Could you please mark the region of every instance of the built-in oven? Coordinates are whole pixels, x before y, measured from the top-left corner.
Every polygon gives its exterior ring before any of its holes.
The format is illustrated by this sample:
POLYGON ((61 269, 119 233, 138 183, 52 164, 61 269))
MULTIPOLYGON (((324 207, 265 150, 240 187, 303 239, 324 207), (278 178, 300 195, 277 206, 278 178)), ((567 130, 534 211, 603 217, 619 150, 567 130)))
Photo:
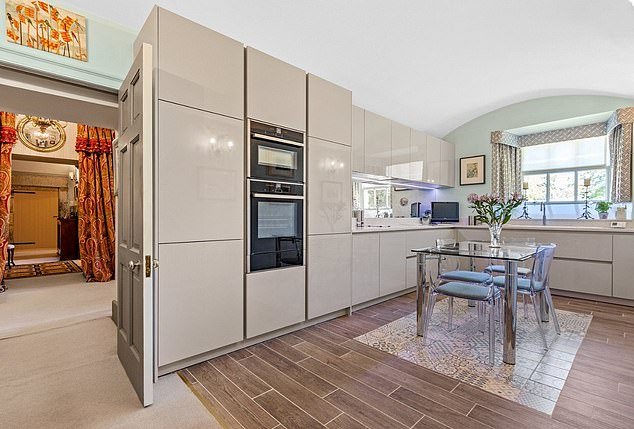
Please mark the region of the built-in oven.
POLYGON ((288 182, 272 182, 255 179, 248 181, 249 202, 248 245, 249 250, 247 271, 250 272, 294 266, 300 266, 304 264, 304 188, 303 184, 288 182))
POLYGON ((249 143, 248 156, 249 172, 248 177, 254 179, 300 183, 304 183, 304 137, 303 133, 253 121, 249 121, 249 143))

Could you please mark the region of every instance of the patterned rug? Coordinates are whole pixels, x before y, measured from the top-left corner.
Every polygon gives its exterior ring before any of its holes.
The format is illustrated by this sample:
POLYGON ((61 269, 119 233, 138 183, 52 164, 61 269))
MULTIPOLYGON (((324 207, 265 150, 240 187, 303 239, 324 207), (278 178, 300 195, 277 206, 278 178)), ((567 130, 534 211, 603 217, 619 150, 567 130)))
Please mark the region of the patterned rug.
POLYGON ((31 264, 17 265, 7 269, 5 272, 5 279, 11 279, 24 278, 60 274, 75 273, 82 272, 82 271, 79 265, 72 261, 60 261, 56 262, 51 262, 36 264, 31 264))
POLYGON ((447 299, 436 304, 429 332, 428 346, 424 345, 421 338, 416 336, 416 314, 413 313, 358 337, 355 340, 397 356, 411 362, 548 414, 552 413, 580 345, 591 322, 593 316, 560 310, 557 311, 562 335, 557 336, 552 323, 544 323, 549 350, 545 352, 537 327, 532 309, 529 302, 529 318, 524 320, 522 305, 518 302, 518 318, 516 348, 516 366, 502 363, 502 350, 500 331, 497 326, 495 366, 488 366, 488 330, 483 333, 478 330, 476 308, 469 308, 465 300, 454 300, 453 330, 447 330, 447 299))

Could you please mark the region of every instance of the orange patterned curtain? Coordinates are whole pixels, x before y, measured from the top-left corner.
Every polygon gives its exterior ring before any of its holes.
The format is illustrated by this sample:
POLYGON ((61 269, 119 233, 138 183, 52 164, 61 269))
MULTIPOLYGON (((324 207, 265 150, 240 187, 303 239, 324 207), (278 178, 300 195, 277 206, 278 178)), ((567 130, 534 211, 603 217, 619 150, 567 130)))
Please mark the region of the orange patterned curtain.
POLYGON ((114 130, 78 124, 76 147, 78 154, 79 173, 78 194, 78 220, 80 256, 84 275, 88 281, 105 282, 114 279, 115 257, 115 226, 114 179, 112 149, 112 142, 114 138, 114 130))
MULTIPOLYGON (((15 114, 6 112, 0 112, 0 278, 2 285, 4 285, 4 273, 6 267, 7 253, 7 246, 9 243, 9 216, 10 212, 9 205, 11 194, 11 153, 14 145, 17 139, 17 135, 15 127, 15 114)), ((4 286, 0 287, 0 292, 4 290, 4 286)))

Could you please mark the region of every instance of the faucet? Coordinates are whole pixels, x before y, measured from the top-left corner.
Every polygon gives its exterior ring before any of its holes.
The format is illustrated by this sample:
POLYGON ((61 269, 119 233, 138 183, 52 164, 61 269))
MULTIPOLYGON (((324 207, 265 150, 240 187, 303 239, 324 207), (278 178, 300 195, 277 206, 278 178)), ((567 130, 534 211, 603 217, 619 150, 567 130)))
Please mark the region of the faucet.
POLYGON ((546 204, 545 202, 541 202, 540 205, 540 210, 542 213, 542 225, 545 226, 546 226, 547 220, 546 208, 546 204))

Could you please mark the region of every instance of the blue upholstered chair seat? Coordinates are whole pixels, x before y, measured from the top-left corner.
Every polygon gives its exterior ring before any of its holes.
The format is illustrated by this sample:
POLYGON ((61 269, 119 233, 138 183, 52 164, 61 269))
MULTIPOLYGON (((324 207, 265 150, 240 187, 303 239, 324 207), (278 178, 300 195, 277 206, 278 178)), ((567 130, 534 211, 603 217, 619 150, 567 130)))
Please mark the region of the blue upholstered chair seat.
POLYGON ((485 273, 469 271, 457 270, 455 271, 450 271, 442 273, 439 278, 443 280, 456 281, 468 282, 473 283, 488 283, 492 282, 490 274, 485 273))
MULTIPOLYGON (((461 282, 448 282, 438 286, 434 292, 444 295, 458 298, 482 301, 486 300, 489 296, 490 292, 490 287, 486 286, 482 286, 461 282)), ((496 288, 494 292, 496 295, 500 293, 496 288)))
MULTIPOLYGON (((530 291, 531 288, 530 283, 530 279, 518 278, 517 283, 518 290, 526 291, 530 291)), ((505 285, 505 276, 495 276, 493 280, 494 285, 503 288, 505 285)), ((543 282, 539 282, 535 281, 534 284, 535 292, 539 292, 544 290, 544 286, 543 282)))
MULTIPOLYGON (((486 267, 484 271, 486 272, 501 273, 505 273, 505 267, 502 265, 491 265, 486 267)), ((528 268, 524 267, 518 267, 517 271, 519 275, 524 276, 528 275, 532 271, 528 268)))

